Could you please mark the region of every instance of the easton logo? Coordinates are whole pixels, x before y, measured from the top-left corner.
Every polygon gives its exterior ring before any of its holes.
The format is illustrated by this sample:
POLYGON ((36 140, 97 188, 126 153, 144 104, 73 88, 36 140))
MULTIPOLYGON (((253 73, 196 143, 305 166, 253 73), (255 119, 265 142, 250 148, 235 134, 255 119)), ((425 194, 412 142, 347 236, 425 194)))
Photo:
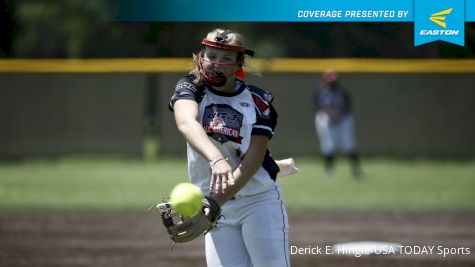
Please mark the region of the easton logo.
POLYGON ((445 29, 446 27, 446 23, 444 22, 446 18, 445 14, 446 15, 448 15, 452 12, 453 8, 452 8, 445 10, 432 14, 430 18, 431 21, 437 24, 445 29))
POLYGON ((429 20, 435 23, 445 29, 439 29, 441 30, 435 29, 430 30, 424 29, 418 33, 422 36, 458 36, 460 32, 459 30, 451 29, 446 29, 447 25, 445 21, 446 17, 446 15, 448 15, 452 12, 453 8, 451 8, 435 13, 430 16, 429 20))

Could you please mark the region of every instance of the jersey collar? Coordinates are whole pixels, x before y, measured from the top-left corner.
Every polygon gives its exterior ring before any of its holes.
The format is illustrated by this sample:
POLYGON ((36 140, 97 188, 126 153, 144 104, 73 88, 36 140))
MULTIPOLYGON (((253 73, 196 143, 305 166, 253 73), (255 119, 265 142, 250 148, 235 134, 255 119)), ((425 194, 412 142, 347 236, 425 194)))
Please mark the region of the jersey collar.
POLYGON ((205 87, 214 94, 221 96, 228 97, 230 97, 238 95, 246 88, 246 86, 244 82, 238 79, 236 79, 235 83, 238 88, 238 89, 233 92, 226 92, 218 91, 214 89, 210 86, 205 87))

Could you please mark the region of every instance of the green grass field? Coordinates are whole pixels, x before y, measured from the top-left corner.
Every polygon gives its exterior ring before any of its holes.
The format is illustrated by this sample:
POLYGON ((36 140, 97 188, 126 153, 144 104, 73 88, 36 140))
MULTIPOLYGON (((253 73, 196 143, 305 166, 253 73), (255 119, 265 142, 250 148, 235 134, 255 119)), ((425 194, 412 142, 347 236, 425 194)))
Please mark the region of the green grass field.
MULTIPOLYGON (((146 209, 155 202, 168 195, 174 185, 187 180, 185 160, 165 159, 153 161, 128 160, 124 159, 84 158, 78 159, 44 160, 26 161, 18 163, 0 163, 0 209, 16 210, 75 209, 146 209)), ((338 162, 334 181, 324 180, 321 162, 308 158, 296 158, 296 163, 300 169, 300 173, 279 179, 289 209, 422 209, 426 210, 441 209, 475 209, 475 161, 445 161, 369 159, 363 162, 366 178, 361 182, 353 181, 346 161, 338 162)))

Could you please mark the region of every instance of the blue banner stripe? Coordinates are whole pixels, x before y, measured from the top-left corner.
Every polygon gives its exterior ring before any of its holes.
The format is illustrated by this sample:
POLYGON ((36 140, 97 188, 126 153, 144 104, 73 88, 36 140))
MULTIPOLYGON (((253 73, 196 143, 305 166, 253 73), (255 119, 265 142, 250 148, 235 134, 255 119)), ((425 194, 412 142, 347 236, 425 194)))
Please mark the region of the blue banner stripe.
POLYGON ((465 21, 470 22, 475 22, 475 0, 465 0, 465 21))
POLYGON ((258 22, 351 22, 414 22, 414 42, 416 46, 430 42, 440 40, 464 46, 464 21, 475 21, 475 0, 325 0, 241 0, 233 2, 217 0, 117 0, 119 9, 119 20, 126 21, 164 21, 187 22, 243 22, 247 21, 258 22))
MULTIPOLYGON (((119 9, 118 19, 124 21, 157 21, 210 22, 225 21, 229 22, 240 21, 270 22, 275 21, 309 22, 313 21, 318 22, 414 22, 414 4, 414 0, 324 0, 241 0, 233 2, 219 0, 117 0, 119 9)), ((465 0, 465 21, 475 21, 475 0, 465 0)), ((447 4, 452 1, 446 0, 447 4)))

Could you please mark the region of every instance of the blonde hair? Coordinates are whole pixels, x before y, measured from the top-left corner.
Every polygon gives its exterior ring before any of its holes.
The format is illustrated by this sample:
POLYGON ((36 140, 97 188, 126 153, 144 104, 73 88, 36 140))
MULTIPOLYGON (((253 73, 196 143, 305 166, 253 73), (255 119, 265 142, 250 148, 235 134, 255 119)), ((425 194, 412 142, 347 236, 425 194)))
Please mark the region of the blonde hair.
MULTIPOLYGON (((199 69, 199 56, 193 52, 193 57, 191 65, 191 70, 188 74, 192 74, 196 77, 193 82, 197 85, 202 85, 204 78, 199 69)), ((227 45, 237 46, 241 47, 245 47, 243 38, 240 34, 235 32, 229 31, 223 43, 227 45)), ((215 42, 217 36, 228 30, 220 29, 222 28, 217 28, 207 34, 206 39, 210 41, 215 42)), ((243 55, 242 62, 243 67, 244 65, 244 55, 243 55)), ((198 52, 202 54, 202 51, 198 52)))

